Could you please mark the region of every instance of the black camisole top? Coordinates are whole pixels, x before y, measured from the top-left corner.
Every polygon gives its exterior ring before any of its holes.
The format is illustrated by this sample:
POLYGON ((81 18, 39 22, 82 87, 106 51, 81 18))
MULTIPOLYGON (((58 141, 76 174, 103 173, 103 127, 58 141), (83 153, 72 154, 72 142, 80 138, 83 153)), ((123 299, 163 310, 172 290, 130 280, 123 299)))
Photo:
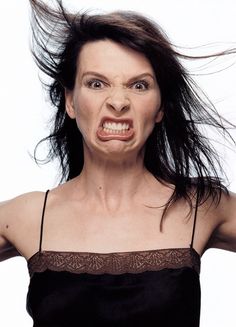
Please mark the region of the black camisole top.
POLYGON ((197 213, 195 209, 192 237, 190 247, 186 248, 177 248, 111 253, 69 252, 42 251, 43 223, 48 191, 45 195, 42 217, 39 251, 28 260, 28 265, 30 280, 27 298, 27 309, 33 320, 34 327, 115 327, 132 327, 136 326, 151 327, 199 327, 200 309, 200 284, 199 280, 200 266, 200 257, 193 247, 193 242, 197 213))

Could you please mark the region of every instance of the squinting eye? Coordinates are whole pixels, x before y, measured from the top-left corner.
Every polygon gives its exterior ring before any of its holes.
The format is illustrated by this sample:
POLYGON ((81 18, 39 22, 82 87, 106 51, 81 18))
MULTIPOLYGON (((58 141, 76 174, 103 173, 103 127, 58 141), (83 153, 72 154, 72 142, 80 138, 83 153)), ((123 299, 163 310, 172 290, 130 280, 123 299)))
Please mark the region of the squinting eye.
POLYGON ((146 90, 150 87, 149 86, 148 82, 147 82, 143 80, 144 81, 138 81, 132 84, 132 88, 136 89, 137 90, 144 91, 142 90, 146 90))
POLYGON ((98 89, 102 89, 100 88, 104 87, 104 83, 102 81, 95 79, 97 80, 89 80, 86 84, 89 88, 98 89))

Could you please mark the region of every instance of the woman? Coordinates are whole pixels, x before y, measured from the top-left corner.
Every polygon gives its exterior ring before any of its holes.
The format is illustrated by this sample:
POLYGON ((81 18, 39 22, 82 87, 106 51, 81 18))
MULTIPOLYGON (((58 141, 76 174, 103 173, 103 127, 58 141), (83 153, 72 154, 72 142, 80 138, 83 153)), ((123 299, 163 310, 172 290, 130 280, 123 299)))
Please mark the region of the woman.
POLYGON ((31 277, 28 296, 28 309, 34 320, 34 326, 132 326, 137 325, 158 326, 199 326, 200 296, 199 275, 200 257, 207 248, 214 247, 236 251, 236 235, 235 198, 222 184, 217 172, 217 158, 196 127, 196 123, 209 123, 223 131, 227 130, 198 98, 192 87, 192 81, 176 58, 182 56, 172 49, 168 41, 159 28, 140 15, 119 12, 108 15, 68 15, 63 8, 55 12, 38 1, 32 1, 35 43, 34 54, 39 67, 53 79, 49 87, 51 99, 57 110, 54 129, 49 138, 51 145, 50 157, 60 157, 63 184, 45 194, 40 192, 29 193, 2 204, 0 214, 0 223, 2 259, 19 254, 27 258, 31 277), (52 43, 46 43, 49 35, 52 43))

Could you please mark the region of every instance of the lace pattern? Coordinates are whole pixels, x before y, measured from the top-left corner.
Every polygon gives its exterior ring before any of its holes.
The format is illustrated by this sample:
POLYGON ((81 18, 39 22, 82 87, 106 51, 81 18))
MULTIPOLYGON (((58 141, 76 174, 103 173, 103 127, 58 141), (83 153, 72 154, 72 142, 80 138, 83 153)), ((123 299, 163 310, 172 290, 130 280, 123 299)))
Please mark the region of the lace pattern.
POLYGON ((127 252, 105 253, 77 252, 42 251, 35 254, 28 260, 28 269, 31 277, 36 272, 42 272, 48 269, 55 271, 65 271, 75 273, 103 274, 106 273, 112 274, 135 273, 140 273, 146 271, 156 271, 168 268, 176 268, 189 267, 194 269, 199 275, 200 271, 200 255, 192 248, 178 248, 174 249, 166 249, 150 250, 127 252))

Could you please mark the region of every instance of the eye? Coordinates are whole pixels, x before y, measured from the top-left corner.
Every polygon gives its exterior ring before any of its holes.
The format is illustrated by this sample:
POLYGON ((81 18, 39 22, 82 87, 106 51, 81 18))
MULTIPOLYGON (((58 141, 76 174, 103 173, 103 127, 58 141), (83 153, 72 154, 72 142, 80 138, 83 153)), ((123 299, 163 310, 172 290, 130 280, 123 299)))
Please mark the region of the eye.
POLYGON ((139 80, 141 81, 137 81, 130 86, 136 90, 141 91, 147 90, 149 88, 149 84, 148 82, 144 80, 139 80))
POLYGON ((90 80, 86 82, 86 86, 90 87, 88 88, 97 89, 102 89, 105 85, 105 83, 100 80, 96 79, 91 79, 93 80, 90 80))

